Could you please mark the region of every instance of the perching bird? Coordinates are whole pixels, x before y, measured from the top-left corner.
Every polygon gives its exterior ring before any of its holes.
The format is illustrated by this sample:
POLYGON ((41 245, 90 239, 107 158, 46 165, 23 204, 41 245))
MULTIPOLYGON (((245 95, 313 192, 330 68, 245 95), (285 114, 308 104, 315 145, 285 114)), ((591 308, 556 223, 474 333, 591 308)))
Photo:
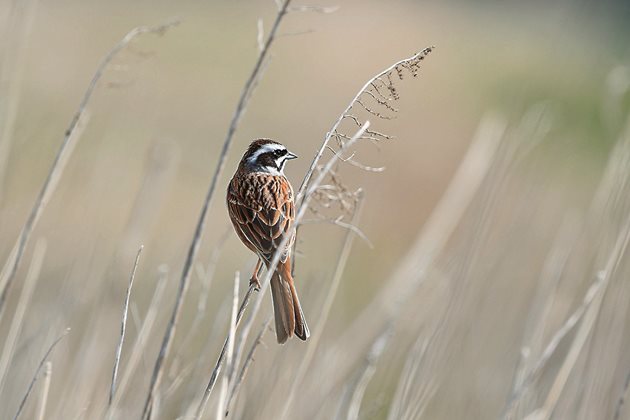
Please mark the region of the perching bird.
POLYGON ((270 282, 274 310, 277 341, 283 343, 294 334, 305 341, 310 335, 299 301, 291 273, 291 248, 296 236, 291 228, 295 217, 293 189, 283 172, 286 162, 297 157, 281 144, 269 139, 259 139, 252 142, 243 156, 236 171, 229 184, 227 192, 227 203, 229 215, 236 232, 243 243, 259 257, 250 282, 260 289, 258 275, 263 263, 269 269, 276 251, 287 234, 293 235, 281 251, 280 259, 270 282))

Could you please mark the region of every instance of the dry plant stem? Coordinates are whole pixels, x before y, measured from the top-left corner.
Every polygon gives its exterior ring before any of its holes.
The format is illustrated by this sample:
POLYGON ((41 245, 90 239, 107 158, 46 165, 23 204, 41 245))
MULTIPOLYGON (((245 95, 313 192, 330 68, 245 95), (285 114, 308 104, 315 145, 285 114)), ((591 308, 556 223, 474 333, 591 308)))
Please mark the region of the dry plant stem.
POLYGON ((110 419, 114 417, 113 415, 123 395, 126 393, 127 387, 145 351, 148 339, 151 335, 153 325, 158 314, 158 310, 161 306, 162 301, 168 280, 168 270, 164 265, 160 270, 158 282, 142 326, 132 350, 118 386, 118 392, 114 395, 114 399, 108 408, 108 412, 105 418, 110 419))
POLYGON ((237 348, 235 352, 235 366, 238 366, 240 363, 240 358, 242 357, 247 339, 252 328, 255 322, 255 314, 251 314, 245 322, 242 328, 237 341, 238 343, 237 348))
POLYGON ((49 356, 59 342, 71 331, 68 327, 50 346, 44 356, 41 360, 35 372, 24 396, 21 402, 13 419, 17 420, 21 414, 24 408, 30 394, 38 377, 39 373, 47 360, 49 356))
POLYGON ((3 350, 0 359, 0 396, 3 391, 9 364, 13 357, 17 340, 23 325, 25 312, 30 301, 40 273, 46 249, 46 241, 40 238, 36 244, 31 264, 28 271, 13 317, 9 330, 4 340, 3 350))
MULTIPOLYGON (((212 317, 211 323, 205 327, 211 331, 201 348, 200 354, 209 356, 198 357, 195 361, 193 372, 198 372, 213 369, 217 357, 213 354, 215 350, 215 344, 222 339, 224 326, 229 324, 229 319, 231 312, 229 308, 232 302, 223 299, 216 312, 212 317)), ((200 387, 197 381, 187 381, 186 394, 194 397, 179 404, 180 417, 188 419, 193 419, 206 386, 200 387)))
POLYGON ((227 400, 225 416, 227 417, 232 409, 233 402, 236 401, 240 387, 247 373, 249 367, 254 360, 254 355, 257 348, 262 343, 262 339, 265 333, 269 328, 273 319, 273 315, 268 317, 254 341, 244 361, 239 374, 232 385, 230 393, 227 400))
MULTIPOLYGON (((327 133, 323 141, 303 179, 297 192, 295 201, 297 209, 302 207, 306 191, 312 176, 323 155, 324 151, 330 147, 329 144, 331 140, 339 132, 337 131, 344 119, 349 118, 353 119, 357 126, 361 126, 359 120, 350 113, 352 109, 364 93, 369 91, 370 87, 374 86, 375 82, 391 72, 399 66, 417 61, 418 59, 422 59, 432 52, 435 47, 432 46, 424 49, 410 57, 401 60, 393 64, 367 81, 350 102, 346 109, 343 111, 327 133)), ((297 240, 293 246, 293 254, 295 255, 297 240)), ((295 270, 295 263, 292 267, 292 274, 295 270)), ((296 237, 299 227, 300 226, 296 226, 296 237)), ((382 102, 387 106, 387 102, 382 102)))
MULTIPOLYGON (((205 390, 203 397, 198 407, 195 417, 196 419, 200 419, 213 389, 221 369, 222 362, 226 355, 228 349, 230 338, 229 333, 228 336, 224 342, 223 346, 205 390)), ((238 311, 234 325, 234 331, 236 331, 251 297, 251 295, 255 290, 255 285, 250 285, 238 311)))
POLYGON ((116 383, 122 350, 124 342, 130 297, 141 254, 144 247, 141 245, 138 250, 134 263, 127 289, 124 303, 120 339, 117 347, 112 375, 112 380, 109 397, 108 405, 111 406, 116 389, 116 383))
POLYGON ((558 286, 572 250, 574 249, 572 245, 578 241, 575 233, 578 229, 574 214, 563 220, 550 251, 546 258, 533 302, 530 309, 526 326, 520 360, 518 364, 512 387, 512 397, 518 393, 526 377, 530 375, 533 368, 534 358, 542 354, 544 334, 550 317, 553 304, 557 296, 558 286))
POLYGON ((522 381, 520 386, 516 388, 513 396, 510 400, 506 414, 502 417, 505 419, 512 418, 513 412, 519 399, 527 388, 538 376, 547 362, 553 355, 560 344, 563 338, 567 336, 582 318, 601 287, 604 279, 600 274, 588 290, 581 305, 578 307, 552 337, 542 354, 526 377, 522 381))
POLYGON ((541 356, 536 362, 531 370, 526 377, 522 380, 521 385, 517 387, 510 402, 506 413, 503 418, 507 419, 511 417, 519 399, 527 388, 538 376, 547 362, 555 352, 563 339, 575 326, 580 321, 601 287, 604 279, 599 275, 595 282, 591 285, 586 293, 582 303, 556 332, 553 336, 544 350, 541 356))
MULTIPOLYGON (((224 411, 227 411, 227 399, 228 387, 231 382, 233 374, 233 361, 234 343, 236 328, 236 319, 238 303, 238 293, 240 276, 237 270, 235 277, 232 309, 229 329, 228 342, 226 365, 226 372, 223 376, 219 400, 217 406, 217 411, 216 416, 217 420, 222 419, 224 411)), ((204 398, 195 417, 200 420, 208 400, 204 395, 204 397, 204 398)))
POLYGON ((580 231, 577 214, 571 213, 564 217, 550 250, 546 256, 537 286, 535 294, 529 309, 523 335, 519 360, 517 363, 512 382, 512 389, 506 403, 502 418, 513 417, 532 401, 535 390, 524 386, 524 382, 529 380, 536 365, 544 352, 545 334, 549 327, 549 323, 552 318, 553 303, 557 302, 559 284, 563 274, 566 270, 569 258, 578 240, 576 233, 580 231))
POLYGON ((137 36, 148 33, 162 33, 179 22, 171 22, 152 27, 144 26, 138 27, 132 30, 103 58, 89 84, 80 103, 77 111, 73 117, 65 133, 64 138, 39 193, 17 240, 15 255, 7 261, 8 270, 3 269, 2 276, 7 278, 0 278, 0 285, 4 285, 0 297, 0 319, 3 312, 7 297, 12 285, 32 232, 41 214, 53 193, 62 174, 65 165, 63 163, 68 159, 71 152, 71 141, 100 79, 108 66, 117 54, 127 46, 137 36))
MULTIPOLYGON (((226 374, 225 376, 231 384, 234 373, 233 357, 234 351, 234 346, 236 327, 236 321, 237 313, 239 306, 239 294, 240 276, 240 272, 237 271, 235 275, 233 296, 232 309, 230 323, 230 338, 228 348, 226 374)), ((227 386, 226 389, 227 392, 227 386)))
MULTIPOLYGON (((367 120, 359 129, 350 140, 343 144, 340 150, 335 154, 331 158, 324 166, 310 186, 304 194, 295 219, 295 226, 298 226, 302 221, 314 194, 331 171, 333 167, 345 152, 359 140, 360 140, 369 128, 371 123, 367 120)), ((274 257, 275 265, 271 264, 274 269, 278 261, 280 255, 274 257)), ((289 236, 287 235, 284 242, 288 242, 289 236)), ((270 277, 269 272, 267 277, 270 277)))
POLYGON ((614 248, 604 270, 598 274, 601 285, 594 293, 591 303, 586 310, 579 328, 576 333, 570 348, 557 375, 542 407, 529 414, 525 420, 547 420, 551 417, 563 390, 581 352, 589 337, 596 320, 610 279, 617 269, 630 241, 630 217, 626 221, 621 233, 618 237, 614 248))
POLYGON ((315 169, 320 161, 323 154, 329 145, 330 140, 334 137, 341 123, 346 117, 350 115, 350 111, 357 102, 362 94, 367 91, 374 82, 402 64, 414 61, 429 54, 435 47, 429 47, 408 58, 399 61, 395 63, 369 80, 358 92, 344 111, 335 122, 325 137, 304 178, 300 186, 296 195, 296 204, 301 205, 305 192, 315 169))
MULTIPOLYGON (((301 361, 296 375, 290 388, 289 394, 285 400, 284 407, 280 418, 286 418, 288 414, 297 391, 300 387, 317 349, 321 338, 341 280, 354 240, 353 230, 347 230, 341 252, 339 256, 330 286, 327 288, 328 292, 323 305, 319 321, 315 327, 305 354, 301 361)), ((359 195, 358 202, 354 209, 350 225, 357 226, 360 217, 364 201, 363 193, 359 195)))
POLYGON ((44 368, 42 390, 38 406, 36 420, 43 420, 47 417, 45 417, 47 401, 49 393, 52 371, 52 362, 49 361, 45 363, 44 368))
POLYGON ((148 393, 143 412, 143 419, 149 419, 153 397, 160 384, 163 373, 164 362, 170 350, 181 309, 189 283, 192 266, 197 254, 205 224, 206 218, 216 187, 217 182, 225 167, 228 152, 231 145, 233 136, 242 117, 249 99, 258 79, 271 46, 276 37, 277 30, 287 12, 290 0, 286 0, 279 10, 273 25, 262 50, 259 55, 253 70, 245 84, 231 122, 219 156, 219 159, 203 204, 197 224, 183 268, 174 308, 161 345, 160 351, 155 364, 148 393))

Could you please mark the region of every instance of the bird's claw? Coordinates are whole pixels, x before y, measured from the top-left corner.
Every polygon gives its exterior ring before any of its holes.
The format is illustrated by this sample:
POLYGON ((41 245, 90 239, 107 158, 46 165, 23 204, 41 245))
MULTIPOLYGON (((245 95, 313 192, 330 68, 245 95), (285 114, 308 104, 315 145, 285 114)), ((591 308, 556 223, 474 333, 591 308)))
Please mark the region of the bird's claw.
POLYGON ((259 279, 256 277, 252 277, 249 283, 250 287, 253 286, 255 291, 260 291, 261 289, 261 285, 259 279))

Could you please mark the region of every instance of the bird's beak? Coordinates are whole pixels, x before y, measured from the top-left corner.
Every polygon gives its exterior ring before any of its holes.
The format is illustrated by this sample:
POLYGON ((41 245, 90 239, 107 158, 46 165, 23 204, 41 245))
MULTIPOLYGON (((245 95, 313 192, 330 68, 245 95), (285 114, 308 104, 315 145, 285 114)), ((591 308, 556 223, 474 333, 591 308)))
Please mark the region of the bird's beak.
POLYGON ((299 157, 291 152, 288 152, 286 156, 286 159, 289 160, 298 158, 299 157))

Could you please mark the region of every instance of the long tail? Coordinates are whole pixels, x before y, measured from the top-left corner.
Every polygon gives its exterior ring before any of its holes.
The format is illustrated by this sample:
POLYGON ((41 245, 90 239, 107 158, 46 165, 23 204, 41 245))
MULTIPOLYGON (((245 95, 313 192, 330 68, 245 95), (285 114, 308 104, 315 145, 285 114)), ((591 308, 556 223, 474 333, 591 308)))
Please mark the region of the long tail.
POLYGON ((300 339, 305 340, 311 335, 305 320, 290 271, 290 263, 288 259, 285 264, 280 264, 272 277, 271 281, 272 297, 274 310, 276 333, 278 343, 283 343, 294 334, 300 339))

